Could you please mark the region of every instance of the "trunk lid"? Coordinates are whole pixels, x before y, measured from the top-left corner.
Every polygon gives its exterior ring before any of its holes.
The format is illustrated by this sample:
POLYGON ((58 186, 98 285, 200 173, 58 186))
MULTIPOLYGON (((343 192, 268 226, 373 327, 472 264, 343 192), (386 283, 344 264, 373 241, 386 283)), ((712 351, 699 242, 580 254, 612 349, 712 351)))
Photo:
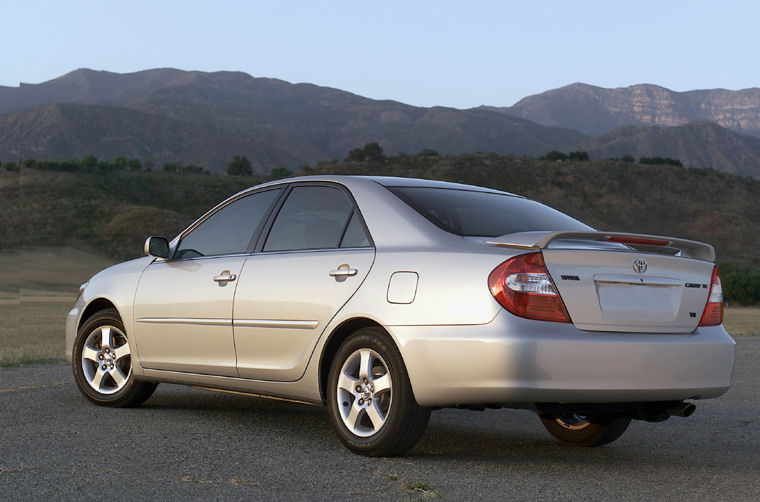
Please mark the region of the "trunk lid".
POLYGON ((666 237, 598 232, 528 232, 500 237, 488 243, 501 246, 541 250, 547 268, 575 326, 582 330, 597 331, 677 333, 689 333, 697 327, 708 298, 713 267, 714 251, 710 245, 666 237))

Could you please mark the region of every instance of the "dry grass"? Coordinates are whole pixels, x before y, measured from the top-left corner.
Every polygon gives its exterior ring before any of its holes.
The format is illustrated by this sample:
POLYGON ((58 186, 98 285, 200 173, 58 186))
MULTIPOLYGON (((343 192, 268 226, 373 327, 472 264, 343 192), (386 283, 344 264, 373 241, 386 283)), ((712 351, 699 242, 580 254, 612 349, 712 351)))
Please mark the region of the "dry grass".
POLYGON ((64 354, 64 327, 66 314, 72 307, 76 294, 57 297, 51 300, 26 299, 23 295, 14 303, 3 301, 0 305, 0 336, 0 365, 11 365, 21 363, 38 362, 62 359, 64 354))
POLYGON ((732 307, 725 309, 724 316, 724 325, 726 329, 732 336, 749 335, 760 335, 760 308, 756 307, 732 307))
POLYGON ((93 253, 69 248, 35 248, 0 252, 0 366, 62 359, 64 354, 64 329, 66 315, 73 305, 79 285, 100 270, 112 264, 112 260, 93 253))

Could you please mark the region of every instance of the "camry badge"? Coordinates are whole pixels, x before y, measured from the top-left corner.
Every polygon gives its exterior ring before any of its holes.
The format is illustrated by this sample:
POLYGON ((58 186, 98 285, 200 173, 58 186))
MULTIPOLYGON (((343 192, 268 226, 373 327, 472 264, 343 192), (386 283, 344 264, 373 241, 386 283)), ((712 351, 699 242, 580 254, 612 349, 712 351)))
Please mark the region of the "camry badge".
POLYGON ((632 267, 634 271, 640 274, 643 274, 647 269, 648 265, 646 261, 642 258, 636 258, 632 263, 632 267))

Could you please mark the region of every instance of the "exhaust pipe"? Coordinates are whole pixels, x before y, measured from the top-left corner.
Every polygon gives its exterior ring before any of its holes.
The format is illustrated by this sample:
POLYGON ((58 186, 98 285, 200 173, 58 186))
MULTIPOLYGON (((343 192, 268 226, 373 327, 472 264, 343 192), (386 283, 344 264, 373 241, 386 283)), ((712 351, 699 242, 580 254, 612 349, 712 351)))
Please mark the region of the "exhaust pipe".
POLYGON ((669 416, 688 417, 693 414, 697 407, 692 403, 681 402, 671 407, 666 408, 666 412, 669 416))

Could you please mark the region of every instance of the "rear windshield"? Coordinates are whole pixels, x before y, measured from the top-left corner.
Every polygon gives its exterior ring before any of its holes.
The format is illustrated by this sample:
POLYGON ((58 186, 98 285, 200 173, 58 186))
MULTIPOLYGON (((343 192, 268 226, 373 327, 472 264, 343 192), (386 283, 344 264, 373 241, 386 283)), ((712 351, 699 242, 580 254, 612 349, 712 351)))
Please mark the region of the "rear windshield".
POLYGON ((494 237, 512 233, 528 231, 588 231, 592 228, 556 210, 531 200, 503 194, 455 189, 422 187, 388 187, 389 190, 433 223, 446 231, 463 236, 473 236, 494 237))

